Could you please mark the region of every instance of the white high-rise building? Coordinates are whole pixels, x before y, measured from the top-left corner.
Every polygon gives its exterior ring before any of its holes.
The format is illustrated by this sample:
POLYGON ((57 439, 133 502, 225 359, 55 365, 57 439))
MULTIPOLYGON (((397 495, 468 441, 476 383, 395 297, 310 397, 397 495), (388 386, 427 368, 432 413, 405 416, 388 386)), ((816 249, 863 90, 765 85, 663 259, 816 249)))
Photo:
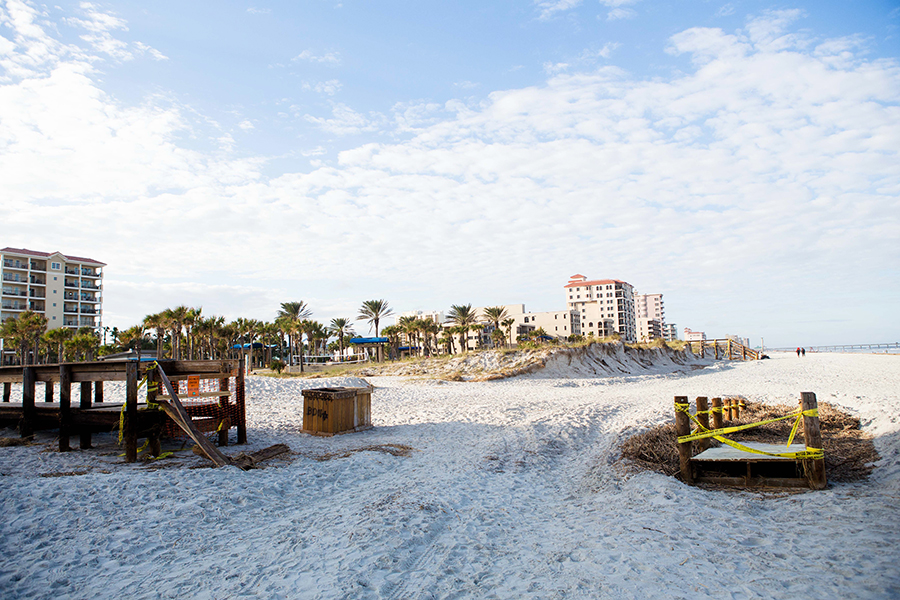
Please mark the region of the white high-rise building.
POLYGON ((0 322, 16 316, 27 310, 44 315, 47 320, 47 329, 91 327, 99 331, 102 325, 102 283, 104 263, 88 258, 65 255, 59 252, 48 253, 7 247, 0 250, 0 278, 2 285, 0 292, 0 322))
POLYGON ((633 342, 637 339, 633 286, 626 282, 612 279, 588 280, 585 275, 577 274, 572 276, 564 287, 567 308, 579 312, 581 335, 603 337, 618 333, 624 341, 633 342))
POLYGON ((664 333, 666 328, 665 311, 663 301, 663 295, 661 294, 635 294, 634 298, 635 306, 635 315, 638 333, 638 339, 641 341, 651 341, 657 338, 664 337, 664 333))

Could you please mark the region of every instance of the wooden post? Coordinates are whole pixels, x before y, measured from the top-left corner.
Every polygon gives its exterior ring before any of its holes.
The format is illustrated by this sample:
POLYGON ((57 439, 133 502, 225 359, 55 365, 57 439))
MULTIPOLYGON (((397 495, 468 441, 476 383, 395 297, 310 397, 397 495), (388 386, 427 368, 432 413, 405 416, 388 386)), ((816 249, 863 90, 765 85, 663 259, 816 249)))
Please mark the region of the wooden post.
POLYGON ((718 345, 717 341, 714 341, 714 356, 717 361, 719 357, 718 354, 718 345))
POLYGON ((123 434, 125 445, 126 462, 131 463, 137 461, 137 423, 138 367, 138 362, 130 361, 126 363, 126 394, 124 428, 123 434))
POLYGON ((713 398, 712 401, 712 405, 713 429, 719 429, 723 427, 723 413, 722 402, 721 398, 713 398))
POLYGON ((237 444, 243 444, 247 442, 247 438, 246 421, 245 417, 246 413, 245 394, 245 380, 243 370, 240 366, 236 376, 236 382, 234 391, 238 414, 237 417, 237 444))
MULTIPOLYGON (((676 436, 690 435, 691 431, 690 418, 684 410, 691 410, 687 396, 675 396, 676 411, 675 416, 676 436)), ((676 443, 678 447, 681 477, 687 483, 693 483, 693 476, 690 461, 692 454, 692 442, 678 443, 676 438, 676 443)))
MULTIPOLYGON (((218 435, 218 446, 227 446, 228 442, 228 435, 230 426, 230 422, 226 423, 226 419, 228 419, 229 398, 226 396, 219 396, 220 427, 218 435)), ((219 391, 229 391, 229 378, 221 378, 219 381, 219 391)))
POLYGON ((723 413, 724 419, 727 423, 732 420, 732 410, 731 406, 732 398, 725 398, 724 402, 723 413))
MULTIPOLYGON (((80 410, 90 409, 91 405, 91 400, 92 384, 89 380, 85 382, 81 382, 80 391, 80 402, 79 406, 80 410)), ((91 449, 91 434, 90 427, 84 423, 80 428, 80 442, 79 447, 82 449, 91 449)))
MULTIPOLYGON (((710 429, 708 398, 706 397, 697 397, 696 399, 697 417, 701 425, 707 429, 710 429)), ((698 440, 698 447, 701 452, 709 448, 710 444, 710 438, 706 438, 704 439, 698 440)))
POLYGON ((35 403, 35 390, 36 374, 35 367, 31 365, 26 365, 23 369, 23 399, 22 418, 19 425, 20 435, 23 438, 32 436, 34 432, 36 414, 35 403))
POLYGON ((52 403, 54 396, 54 387, 52 381, 45 381, 45 396, 44 401, 47 403, 52 403))
POLYGON ((58 448, 60 452, 65 452, 70 450, 69 441, 71 430, 71 414, 70 410, 71 402, 71 367, 68 365, 60 365, 60 400, 59 423, 59 437, 58 448))
MULTIPOLYGON (((808 460, 803 461, 806 474, 809 480, 810 488, 816 490, 826 489, 827 484, 824 459, 808 460)), ((814 448, 823 449, 819 418, 815 417, 803 416, 804 437, 807 449, 814 448)), ((817 409, 817 402, 816 395, 811 392, 802 392, 801 397, 801 407, 802 411, 817 409)))
POLYGON ((94 403, 104 403, 104 394, 103 381, 95 381, 94 384, 94 403))
POLYGON ((740 400, 735 397, 732 401, 733 415, 735 420, 739 419, 740 417, 741 408, 740 404, 740 400))
MULTIPOLYGON (((156 402, 156 398, 158 394, 159 377, 155 368, 147 372, 147 404, 156 402)), ((160 436, 161 432, 159 428, 154 428, 148 438, 149 453, 155 457, 162 453, 160 436)))
POLYGON ((3 402, 10 402, 12 385, 11 382, 4 382, 3 387, 3 402))

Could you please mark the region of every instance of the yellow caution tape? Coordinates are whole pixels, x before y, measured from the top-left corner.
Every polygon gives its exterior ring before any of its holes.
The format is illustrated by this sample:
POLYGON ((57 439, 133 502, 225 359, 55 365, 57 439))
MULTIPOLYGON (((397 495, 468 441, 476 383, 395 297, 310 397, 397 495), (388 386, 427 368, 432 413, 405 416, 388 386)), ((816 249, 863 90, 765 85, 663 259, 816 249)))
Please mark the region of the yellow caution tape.
POLYGON ((711 438, 742 451, 750 453, 770 456, 808 460, 824 459, 824 450, 816 448, 807 447, 805 451, 777 453, 772 453, 754 449, 739 443, 720 437, 725 434, 746 430, 758 426, 791 418, 796 418, 786 447, 789 448, 798 429, 800 421, 803 416, 818 417, 818 409, 800 410, 784 416, 754 423, 711 430, 706 429, 695 416, 691 414, 689 404, 675 403, 675 412, 684 412, 699 426, 689 435, 678 437, 678 443, 685 443, 693 440, 711 438))

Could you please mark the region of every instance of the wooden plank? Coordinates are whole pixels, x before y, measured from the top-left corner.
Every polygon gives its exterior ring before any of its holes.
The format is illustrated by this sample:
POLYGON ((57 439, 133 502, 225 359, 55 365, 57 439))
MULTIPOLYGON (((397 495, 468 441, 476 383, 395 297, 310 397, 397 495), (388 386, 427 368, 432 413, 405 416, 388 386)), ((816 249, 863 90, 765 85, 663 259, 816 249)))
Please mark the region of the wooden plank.
MULTIPOLYGON (((198 398, 217 398, 221 397, 226 398, 231 396, 233 392, 227 391, 212 391, 210 392, 201 392, 193 396, 185 397, 184 400, 192 401, 198 398)), ((161 400, 169 401, 173 398, 168 395, 158 395, 157 397, 161 400)))
POLYGON ((69 441, 71 430, 71 414, 70 410, 71 402, 71 390, 70 369, 69 365, 59 365, 60 393, 59 420, 59 428, 60 432, 59 437, 58 448, 60 452, 65 452, 70 450, 69 441))
MULTIPOLYGON (((809 479, 809 484, 812 489, 817 490, 825 489, 827 485, 824 460, 824 459, 804 461, 804 467, 809 479)), ((803 416, 803 424, 805 441, 807 448, 823 449, 819 418, 803 416)), ((805 411, 817 409, 817 402, 816 395, 811 392, 802 392, 801 397, 801 409, 805 411)))
MULTIPOLYGON (((779 457, 749 453, 726 445, 708 449, 692 458, 693 461, 721 461, 744 462, 751 461, 762 462, 785 461, 795 461, 795 458, 779 457)), ((754 442, 740 442, 746 447, 765 452, 776 453, 796 452, 802 449, 796 444, 789 448, 782 444, 778 444, 754 442)))
POLYGON ((159 403, 162 408, 188 435, 218 467, 230 465, 228 458, 212 445, 210 441, 193 427, 190 416, 186 412, 161 365, 158 369, 159 378, 172 400, 159 403))
POLYGON ((248 455, 241 453, 231 463, 244 470, 248 470, 261 462, 282 454, 290 452, 290 448, 284 444, 277 444, 252 453, 248 455))
POLYGON ((808 488, 808 483, 805 479, 797 478, 777 478, 757 477, 751 478, 748 482, 747 478, 741 477, 706 476, 702 475, 695 478, 695 483, 715 484, 742 487, 762 487, 785 488, 808 488))
POLYGON ((247 442, 246 411, 246 391, 243 364, 234 365, 235 377, 237 417, 237 444, 243 444, 247 442))

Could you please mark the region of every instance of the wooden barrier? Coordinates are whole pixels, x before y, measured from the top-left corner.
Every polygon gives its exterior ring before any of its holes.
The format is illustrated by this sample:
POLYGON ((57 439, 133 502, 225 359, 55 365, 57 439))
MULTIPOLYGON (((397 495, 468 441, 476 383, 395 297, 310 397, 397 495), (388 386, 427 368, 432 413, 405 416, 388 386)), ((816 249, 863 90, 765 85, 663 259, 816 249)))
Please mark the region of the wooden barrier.
MULTIPOLYGON (((708 449, 710 438, 697 440, 699 453, 694 457, 692 442, 677 443, 679 455, 679 467, 682 479, 687 483, 708 483, 747 487, 807 487, 814 490, 824 489, 827 485, 824 458, 808 459, 779 444, 766 444, 755 442, 739 442, 743 446, 759 452, 751 452, 725 445, 708 449)), ((713 411, 707 412, 707 397, 696 398, 697 419, 703 427, 709 429, 708 415, 713 414, 713 430, 727 426, 726 420, 737 419, 747 404, 742 398, 725 398, 723 412, 716 411, 724 404, 721 398, 712 398, 713 411)), ((805 446, 807 451, 822 450, 822 440, 819 419, 813 411, 818 410, 815 393, 803 392, 800 401, 801 414, 797 417, 803 419, 805 446)), ((677 437, 691 435, 690 403, 686 396, 675 396, 675 428, 677 437)))
POLYGON ((761 358, 761 353, 738 342, 731 339, 712 339, 714 340, 692 341, 685 342, 694 354, 698 354, 701 358, 705 358, 707 350, 711 350, 716 360, 720 358, 731 360, 757 360, 761 358))

